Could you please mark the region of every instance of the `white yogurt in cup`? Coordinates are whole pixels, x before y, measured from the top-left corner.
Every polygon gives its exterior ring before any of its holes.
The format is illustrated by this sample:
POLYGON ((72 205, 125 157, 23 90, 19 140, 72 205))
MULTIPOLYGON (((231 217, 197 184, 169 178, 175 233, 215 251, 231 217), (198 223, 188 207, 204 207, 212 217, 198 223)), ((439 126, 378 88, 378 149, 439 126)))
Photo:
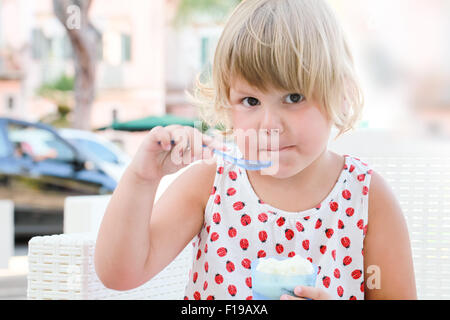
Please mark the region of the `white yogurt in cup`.
POLYGON ((317 271, 317 267, 308 260, 297 255, 291 258, 267 258, 257 259, 252 262, 252 291, 254 300, 278 300, 284 294, 288 294, 294 296, 294 288, 301 285, 306 286, 315 286, 317 271))

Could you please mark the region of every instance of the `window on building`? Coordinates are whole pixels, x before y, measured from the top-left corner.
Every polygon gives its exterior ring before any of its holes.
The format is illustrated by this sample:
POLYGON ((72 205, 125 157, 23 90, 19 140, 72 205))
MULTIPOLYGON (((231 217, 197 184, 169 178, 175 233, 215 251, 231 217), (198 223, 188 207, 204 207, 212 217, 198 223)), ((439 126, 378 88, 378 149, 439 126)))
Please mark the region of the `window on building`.
POLYGON ((32 55, 33 59, 39 60, 47 58, 49 54, 50 48, 51 43, 49 39, 46 38, 42 30, 40 29, 33 29, 32 32, 32 55))
POLYGON ((2 27, 2 19, 1 21, 2 15, 2 0, 0 0, 0 47, 2 47, 2 43, 3 41, 2 36, 3 32, 2 27))
POLYGON ((201 40, 201 65, 202 69, 209 63, 210 51, 209 52, 210 45, 210 41, 208 37, 202 37, 201 40))
POLYGON ((65 61, 73 59, 74 56, 72 46, 70 39, 67 34, 64 34, 63 39, 63 47, 62 49, 63 53, 63 57, 65 61))
MULTIPOLYGON (((64 61, 65 60, 71 60, 74 58, 74 54, 72 46, 70 39, 66 33, 63 37, 63 49, 62 47, 64 61)), ((103 60, 103 37, 101 34, 100 37, 96 45, 96 56, 99 62, 103 60)))
POLYGON ((121 34, 121 49, 122 55, 121 53, 122 58, 122 62, 127 62, 131 61, 131 36, 127 34, 121 34))
POLYGON ((10 111, 14 110, 15 106, 15 98, 12 96, 8 96, 7 99, 7 107, 8 111, 10 111))
POLYGON ((215 48, 217 44, 219 37, 219 35, 211 33, 204 35, 200 38, 200 60, 201 58, 200 64, 202 69, 210 69, 211 67, 214 56, 215 48))
POLYGON ((99 38, 97 46, 97 60, 99 61, 103 61, 103 34, 99 34, 99 38))

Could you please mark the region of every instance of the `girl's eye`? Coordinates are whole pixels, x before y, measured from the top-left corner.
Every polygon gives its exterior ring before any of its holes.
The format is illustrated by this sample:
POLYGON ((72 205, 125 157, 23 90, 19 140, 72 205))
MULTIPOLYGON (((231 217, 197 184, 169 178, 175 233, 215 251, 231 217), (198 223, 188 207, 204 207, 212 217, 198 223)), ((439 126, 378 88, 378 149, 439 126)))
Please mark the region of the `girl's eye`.
POLYGON ((300 94, 290 94, 285 98, 285 102, 288 103, 292 104, 293 103, 298 103, 304 100, 304 96, 300 94))
POLYGON ((251 97, 247 97, 243 99, 242 102, 245 106, 249 106, 250 107, 255 106, 260 104, 259 100, 255 98, 251 97))

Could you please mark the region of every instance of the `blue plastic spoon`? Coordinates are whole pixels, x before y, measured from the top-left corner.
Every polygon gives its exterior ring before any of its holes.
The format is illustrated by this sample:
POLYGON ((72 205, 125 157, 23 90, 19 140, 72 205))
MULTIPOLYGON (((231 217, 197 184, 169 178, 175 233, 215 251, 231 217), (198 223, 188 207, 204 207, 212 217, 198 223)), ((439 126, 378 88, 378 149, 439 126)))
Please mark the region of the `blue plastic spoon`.
MULTIPOLYGON (((213 153, 217 154, 217 155, 222 157, 225 160, 229 162, 247 170, 254 171, 258 171, 262 169, 267 168, 272 166, 272 162, 270 161, 247 160, 246 159, 238 158, 235 157, 220 151, 216 149, 212 149, 213 153)), ((174 145, 176 141, 172 140, 171 139, 171 144, 174 145)), ((207 145, 202 145, 203 147, 207 147, 207 145)), ((162 144, 159 141, 158 144, 162 144)))
MULTIPOLYGON (((220 151, 216 149, 212 149, 213 152, 218 155, 222 157, 223 159, 247 170, 253 171, 257 171, 266 168, 273 166, 271 161, 267 161, 249 160, 238 158, 235 157, 220 151)), ((205 145, 203 145, 203 147, 208 147, 205 145)))

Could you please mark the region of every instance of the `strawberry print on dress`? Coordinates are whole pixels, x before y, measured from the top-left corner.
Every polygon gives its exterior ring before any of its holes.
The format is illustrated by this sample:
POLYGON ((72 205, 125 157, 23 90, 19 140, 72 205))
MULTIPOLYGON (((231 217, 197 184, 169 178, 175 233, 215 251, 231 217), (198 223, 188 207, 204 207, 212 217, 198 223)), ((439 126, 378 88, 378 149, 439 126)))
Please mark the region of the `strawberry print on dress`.
MULTIPOLYGON (((291 257, 298 255, 307 259, 318 266, 316 286, 326 291, 333 299, 352 300, 364 300, 364 268, 363 243, 368 224, 368 197, 372 170, 358 158, 345 155, 345 163, 337 182, 325 200, 313 208, 302 212, 287 212, 271 206, 258 198, 251 185, 245 170, 227 162, 218 157, 216 174, 204 215, 203 227, 193 242, 193 262, 185 292, 185 299, 227 300, 231 299, 248 300, 252 299, 251 262, 257 258, 272 257, 291 257)), ((240 151, 234 145, 234 152, 240 157, 240 151)))

